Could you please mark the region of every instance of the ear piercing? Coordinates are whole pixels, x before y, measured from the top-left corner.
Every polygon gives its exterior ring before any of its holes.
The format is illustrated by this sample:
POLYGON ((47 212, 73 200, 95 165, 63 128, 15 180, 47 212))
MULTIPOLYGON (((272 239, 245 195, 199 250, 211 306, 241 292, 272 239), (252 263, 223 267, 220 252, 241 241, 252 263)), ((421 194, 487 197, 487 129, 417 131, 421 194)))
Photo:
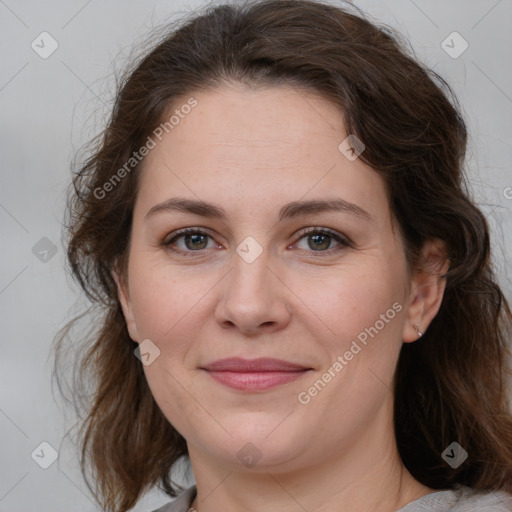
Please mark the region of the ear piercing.
POLYGON ((422 331, 421 333, 418 326, 416 325, 414 326, 417 332, 419 337, 421 338, 423 335, 422 331))

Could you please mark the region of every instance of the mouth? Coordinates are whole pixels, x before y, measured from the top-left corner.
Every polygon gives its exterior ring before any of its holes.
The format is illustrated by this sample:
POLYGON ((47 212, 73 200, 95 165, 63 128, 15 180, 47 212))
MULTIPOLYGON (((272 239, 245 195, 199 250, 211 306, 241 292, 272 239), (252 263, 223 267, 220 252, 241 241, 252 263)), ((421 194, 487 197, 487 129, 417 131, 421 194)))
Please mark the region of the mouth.
POLYGON ((239 358, 229 358, 216 361, 206 366, 199 368, 205 371, 216 381, 230 388, 243 391, 264 391, 293 381, 303 376, 313 368, 278 359, 268 358, 263 358, 250 360, 239 358))

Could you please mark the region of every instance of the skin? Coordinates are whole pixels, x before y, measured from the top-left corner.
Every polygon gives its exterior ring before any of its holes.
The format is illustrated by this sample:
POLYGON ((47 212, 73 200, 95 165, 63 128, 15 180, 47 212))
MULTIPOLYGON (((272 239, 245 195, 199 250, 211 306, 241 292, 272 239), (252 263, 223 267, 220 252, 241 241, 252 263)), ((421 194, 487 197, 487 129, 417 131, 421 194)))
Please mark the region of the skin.
POLYGON ((424 270, 410 273, 393 221, 382 177, 360 160, 350 161, 337 148, 347 136, 338 107, 310 92, 284 86, 251 89, 228 83, 216 90, 193 95, 199 104, 145 156, 134 212, 127 277, 114 273, 130 337, 139 343, 149 338, 161 353, 144 371, 155 399, 168 421, 186 438, 198 493, 193 505, 198 512, 233 511, 393 511, 434 490, 417 482, 403 465, 397 451, 393 427, 393 377, 402 344, 418 340, 415 324, 424 332, 439 310, 446 283, 437 276, 448 269, 441 242, 434 240, 424 245, 424 270), (295 381, 261 392, 235 391, 213 380, 200 366, 231 356, 248 358, 273 357, 305 365, 313 369, 295 381), (298 402, 298 393, 308 390, 366 328, 371 326, 397 302, 402 308, 307 405, 298 402), (327 212, 278 221, 279 209, 289 201, 342 198, 369 212, 372 222, 345 212, 327 212), (225 221, 177 211, 158 213, 144 220, 146 213, 155 205, 173 197, 201 199, 226 209, 225 221), (353 245, 347 247, 333 238, 318 241, 300 231, 310 227, 329 228, 350 239, 353 245), (198 250, 190 238, 182 237, 171 246, 163 246, 179 228, 195 227, 208 234, 198 250), (248 235, 257 241, 263 252, 250 264, 235 251, 248 235), (250 441, 262 457, 254 466, 247 467, 236 454, 250 441))

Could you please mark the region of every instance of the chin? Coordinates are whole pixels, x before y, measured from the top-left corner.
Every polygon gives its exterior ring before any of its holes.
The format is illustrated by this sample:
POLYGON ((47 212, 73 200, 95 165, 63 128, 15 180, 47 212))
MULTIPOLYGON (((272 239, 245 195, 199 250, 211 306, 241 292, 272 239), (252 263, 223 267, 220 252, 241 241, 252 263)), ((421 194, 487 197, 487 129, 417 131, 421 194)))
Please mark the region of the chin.
POLYGON ((312 436, 305 434, 301 440, 300 435, 290 435, 290 431, 285 428, 280 432, 279 422, 269 422, 262 425, 261 423, 256 427, 246 425, 230 432, 237 432, 227 440, 225 435, 222 443, 216 444, 214 440, 209 440, 205 442, 211 451, 212 444, 225 449, 221 451, 217 450, 213 458, 224 460, 227 465, 236 466, 238 472, 244 466, 250 471, 263 471, 278 466, 285 470, 290 468, 290 463, 307 450, 312 436))

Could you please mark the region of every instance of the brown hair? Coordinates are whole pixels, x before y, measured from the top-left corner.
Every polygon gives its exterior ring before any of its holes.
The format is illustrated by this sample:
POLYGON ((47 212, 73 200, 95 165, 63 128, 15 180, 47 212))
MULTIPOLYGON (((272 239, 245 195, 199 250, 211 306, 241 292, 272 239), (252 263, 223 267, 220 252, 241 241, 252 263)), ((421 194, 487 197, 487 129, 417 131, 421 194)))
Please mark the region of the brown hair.
MULTIPOLYGON (((165 418, 153 398, 126 327, 111 270, 117 266, 125 276, 134 200, 137 192, 138 164, 105 197, 96 193, 146 141, 178 98, 231 82, 252 86, 285 84, 314 90, 338 106, 348 133, 356 135, 367 146, 360 158, 384 177, 410 268, 415 268, 424 242, 435 237, 445 242, 450 263, 442 306, 420 342, 403 344, 395 375, 395 430, 399 452, 405 466, 420 483, 435 489, 453 488, 457 482, 481 490, 512 490, 512 416, 507 407, 505 376, 510 374, 508 340, 511 334, 512 314, 491 267, 488 223, 471 199, 463 170, 467 135, 457 102, 449 86, 439 75, 423 67, 389 28, 375 26, 353 7, 344 9, 312 0, 265 0, 236 5, 209 6, 169 32, 125 74, 118 88, 114 108, 106 129, 97 137, 92 154, 75 174, 67 208, 68 260, 73 276, 97 308, 99 329, 85 337, 88 346, 75 373, 74 399, 83 390, 92 389, 81 422, 81 465, 87 484, 108 512, 130 509, 144 492, 157 483, 172 498, 181 489, 171 479, 170 469, 188 450, 184 439, 165 418), (455 440, 470 454, 467 460, 455 470, 442 460, 441 452, 455 440), (94 471, 94 491, 85 474, 89 465, 94 471)), ((71 321, 57 339, 55 367, 58 379, 62 342, 71 327, 71 321)))

